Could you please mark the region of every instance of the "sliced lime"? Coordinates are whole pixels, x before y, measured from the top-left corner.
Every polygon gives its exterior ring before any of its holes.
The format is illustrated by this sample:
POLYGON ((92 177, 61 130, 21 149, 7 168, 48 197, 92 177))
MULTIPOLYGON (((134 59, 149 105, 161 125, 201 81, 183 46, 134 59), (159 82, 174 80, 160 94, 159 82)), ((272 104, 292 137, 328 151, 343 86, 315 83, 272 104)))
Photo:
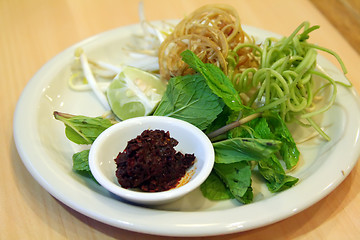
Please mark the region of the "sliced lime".
POLYGON ((114 114, 119 118, 123 120, 135 117, 149 115, 157 105, 166 89, 166 84, 158 77, 150 73, 134 67, 127 66, 116 76, 107 89, 106 93, 110 106, 114 114))

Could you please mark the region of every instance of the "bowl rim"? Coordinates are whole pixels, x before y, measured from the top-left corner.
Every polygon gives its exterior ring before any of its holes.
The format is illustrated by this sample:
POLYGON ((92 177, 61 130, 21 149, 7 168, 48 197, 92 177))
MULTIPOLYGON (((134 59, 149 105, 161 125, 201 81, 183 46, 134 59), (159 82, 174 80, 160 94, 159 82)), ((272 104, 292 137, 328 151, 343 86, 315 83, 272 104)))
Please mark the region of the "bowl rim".
MULTIPOLYGON (((213 146, 210 140, 205 133, 195 126, 183 120, 165 116, 146 116, 142 117, 137 117, 128 119, 115 124, 103 131, 95 140, 90 148, 89 157, 89 164, 90 170, 97 181, 101 185, 107 190, 125 200, 137 203, 146 204, 160 204, 174 200, 179 198, 194 190, 204 182, 211 172, 215 161, 215 154, 213 146), (133 127, 144 124, 145 123, 152 123, 157 125, 154 129, 167 128, 163 125, 174 125, 185 130, 188 137, 196 137, 200 140, 201 146, 204 150, 205 156, 202 156, 203 162, 203 166, 200 170, 196 165, 194 170, 198 172, 192 176, 190 181, 179 187, 173 188, 166 191, 156 192, 145 192, 122 188, 119 183, 115 183, 104 174, 100 167, 98 155, 100 152, 104 141, 109 137, 115 134, 120 134, 124 128, 133 127), (162 126, 158 127, 161 122, 162 126)), ((196 155, 195 165, 199 159, 196 155)), ((127 140, 128 141, 132 139, 130 136, 127 140)), ((168 130, 171 134, 171 130, 168 130)))

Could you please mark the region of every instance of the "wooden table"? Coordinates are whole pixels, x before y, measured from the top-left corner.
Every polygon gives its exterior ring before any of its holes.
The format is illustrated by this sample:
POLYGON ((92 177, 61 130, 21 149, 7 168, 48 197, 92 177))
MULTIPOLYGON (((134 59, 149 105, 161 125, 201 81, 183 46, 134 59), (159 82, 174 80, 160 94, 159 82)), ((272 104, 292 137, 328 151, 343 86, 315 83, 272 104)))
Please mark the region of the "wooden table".
MULTIPOLYGON (((0 171, 0 239, 169 239, 164 237, 145 235, 111 227, 84 216, 64 205, 49 194, 35 181, 23 165, 15 146, 12 130, 13 115, 17 100, 26 84, 39 68, 58 53, 73 44, 92 35, 121 26, 138 23, 138 1, 112 0, 59 0, 55 1, 39 0, 0 0, 0 104, 1 108, 0 121, 0 151, 3 155, 0 171)), ((358 163, 351 173, 338 188, 322 200, 301 213, 277 223, 243 233, 206 238, 210 239, 358 239, 360 235, 360 166, 358 163)), ((348 78, 353 82, 355 89, 360 90, 360 55, 350 44, 360 33, 359 28, 355 34, 340 33, 320 11, 310 1, 304 0, 289 1, 285 0, 264 1, 260 0, 247 1, 243 0, 224 0, 220 2, 231 4, 238 10, 243 23, 287 35, 305 19, 322 27, 311 36, 313 42, 334 50, 340 54, 348 69, 348 78)), ((221 1, 205 0, 180 0, 176 1, 160 0, 145 0, 146 15, 149 20, 181 18, 186 14, 206 3, 216 3, 221 1)), ((337 15, 332 18, 343 19, 345 15, 337 10, 337 15)), ((331 61, 336 62, 330 57, 331 61)))

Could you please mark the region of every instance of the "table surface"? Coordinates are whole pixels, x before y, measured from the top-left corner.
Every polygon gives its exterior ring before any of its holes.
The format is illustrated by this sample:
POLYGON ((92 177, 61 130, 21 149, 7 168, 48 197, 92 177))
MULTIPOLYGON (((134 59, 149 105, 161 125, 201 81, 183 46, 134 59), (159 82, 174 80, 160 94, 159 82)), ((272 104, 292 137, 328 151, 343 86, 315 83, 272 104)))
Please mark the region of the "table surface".
MULTIPOLYGON (((101 32, 129 24, 138 23, 138 1, 112 0, 65 0, 59 1, 37 0, 0 0, 0 7, 0 92, 0 135, 0 151, 3 155, 0 171, 0 239, 170 239, 166 237, 146 235, 115 228, 96 221, 80 214, 55 199, 34 180, 23 164, 16 149, 13 136, 13 115, 17 101, 24 87, 39 68, 57 54, 74 43, 101 32)), ((210 237, 206 239, 357 239, 360 234, 360 166, 358 163, 351 173, 333 192, 311 207, 289 218, 268 226, 246 232, 228 235, 210 237)), ((234 6, 238 11, 244 24, 287 35, 304 20, 322 27, 310 37, 313 42, 334 50, 340 54, 348 69, 348 76, 359 93, 360 87, 360 59, 359 54, 352 43, 360 36, 358 29, 348 34, 337 26, 325 15, 329 10, 306 0, 289 1, 285 0, 264 1, 260 0, 224 0, 220 2, 234 6)), ((203 0, 179 0, 175 1, 163 0, 144 0, 145 12, 148 20, 169 19, 180 19, 186 14, 207 3, 217 3, 221 1, 203 0)), ((331 18, 343 19, 345 15, 341 12, 331 18)), ((324 5, 328 1, 322 1, 324 5)), ((335 63, 334 59, 328 58, 335 63)))

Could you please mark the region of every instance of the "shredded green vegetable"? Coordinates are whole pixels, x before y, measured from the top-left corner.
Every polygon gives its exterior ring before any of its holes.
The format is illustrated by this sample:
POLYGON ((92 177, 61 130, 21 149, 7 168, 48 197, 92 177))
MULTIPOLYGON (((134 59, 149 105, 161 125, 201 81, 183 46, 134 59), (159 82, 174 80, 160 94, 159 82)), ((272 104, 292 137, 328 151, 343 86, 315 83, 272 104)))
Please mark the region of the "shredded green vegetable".
POLYGON ((319 26, 310 26, 308 22, 302 22, 289 37, 285 37, 279 40, 271 38, 267 38, 261 47, 255 44, 248 43, 240 44, 229 53, 229 76, 238 91, 248 96, 247 106, 255 107, 257 112, 261 112, 265 110, 272 109, 278 111, 280 115, 285 122, 291 122, 296 121, 304 125, 312 126, 322 136, 329 141, 330 138, 326 134, 311 118, 326 111, 334 104, 337 91, 337 84, 350 87, 352 83, 347 84, 337 82, 327 75, 316 70, 317 50, 326 52, 334 56, 341 66, 344 75, 347 71, 344 64, 338 54, 326 48, 311 44, 306 41, 308 39, 311 32, 319 28, 319 26), (232 70, 236 65, 236 52, 243 47, 252 48, 254 56, 258 56, 260 60, 259 68, 246 69, 242 72, 232 75, 232 70), (331 93, 326 103, 320 107, 316 107, 316 97, 325 87, 331 93), (324 79, 323 83, 315 80, 320 78, 324 79), (313 78, 315 74, 318 78, 313 78))

